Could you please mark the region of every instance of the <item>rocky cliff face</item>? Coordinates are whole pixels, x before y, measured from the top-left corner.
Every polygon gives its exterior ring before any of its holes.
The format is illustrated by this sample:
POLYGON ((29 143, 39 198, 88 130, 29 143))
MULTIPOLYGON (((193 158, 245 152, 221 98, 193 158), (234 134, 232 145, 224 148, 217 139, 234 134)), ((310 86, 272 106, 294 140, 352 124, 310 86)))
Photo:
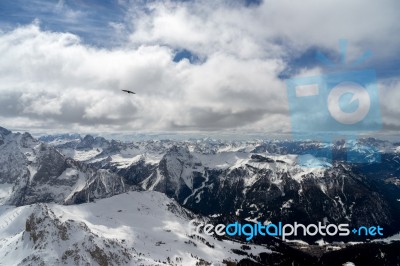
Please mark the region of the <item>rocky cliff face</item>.
POLYGON ((296 162, 301 155, 265 155, 243 152, 232 152, 211 154, 207 155, 191 152, 185 147, 172 147, 165 154, 157 165, 146 164, 144 160, 139 161, 129 166, 129 172, 119 169, 118 173, 128 180, 134 181, 145 189, 160 191, 177 200, 184 206, 203 215, 213 215, 218 214, 228 220, 236 219, 249 221, 274 222, 301 222, 307 224, 319 221, 327 223, 348 223, 352 226, 373 225, 379 224, 386 227, 389 233, 397 230, 396 213, 389 203, 372 181, 362 174, 354 172, 352 166, 343 162, 338 162, 332 165, 311 156, 314 166, 317 160, 320 167, 308 168, 300 167, 296 162))
POLYGON ((81 265, 87 264, 106 265, 118 265, 127 264, 132 258, 131 251, 126 248, 121 242, 111 239, 104 238, 92 232, 85 223, 68 220, 64 222, 60 220, 48 206, 43 204, 38 204, 33 210, 31 214, 26 221, 25 230, 22 235, 22 240, 35 252, 21 259, 20 265, 45 264, 58 264, 81 265), (48 255, 53 253, 53 257, 48 255))
POLYGON ((141 182, 144 189, 159 191, 177 199, 182 202, 194 191, 204 178, 203 179, 204 169, 200 161, 192 155, 186 147, 174 146, 168 150, 159 163, 157 168, 148 178, 141 182))
POLYGON ((53 147, 35 139, 29 134, 12 133, 3 129, 1 133, 2 144, 0 146, 0 181, 1 187, 0 200, 2 204, 24 205, 39 202, 74 203, 99 198, 106 197, 125 192, 125 187, 123 181, 120 177, 106 170, 95 169, 65 156, 53 147))

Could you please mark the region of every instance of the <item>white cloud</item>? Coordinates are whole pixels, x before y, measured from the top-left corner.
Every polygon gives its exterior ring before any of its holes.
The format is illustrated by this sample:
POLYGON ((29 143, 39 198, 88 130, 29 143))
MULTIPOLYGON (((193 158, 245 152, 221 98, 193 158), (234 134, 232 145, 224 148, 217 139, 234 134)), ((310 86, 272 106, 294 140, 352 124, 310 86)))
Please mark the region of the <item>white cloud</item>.
MULTIPOLYGON (((31 127, 81 131, 224 130, 263 131, 288 131, 290 127, 285 82, 276 77, 287 67, 286 57, 318 46, 328 49, 337 49, 337 39, 347 38, 351 44, 350 53, 353 58, 366 48, 372 48, 381 61, 397 52, 399 46, 398 27, 396 11, 397 2, 388 0, 366 4, 362 0, 320 2, 309 0, 299 2, 287 1, 264 1, 260 6, 249 8, 223 1, 204 0, 189 2, 169 1, 149 2, 145 8, 133 4, 128 11, 126 19, 129 23, 108 24, 123 35, 129 34, 128 42, 111 49, 96 48, 81 42, 80 38, 73 34, 43 31, 37 24, 17 28, 13 31, 0 33, 0 115, 4 127, 31 127), (185 48, 206 59, 204 63, 193 65, 186 60, 173 63, 174 49, 185 48), (135 90, 137 95, 126 95, 121 89, 135 90)), ((301 74, 320 73, 318 68, 301 70, 301 74)), ((386 113, 397 114, 396 108, 385 108, 386 113)), ((390 101, 393 106, 397 95, 393 94, 390 101)), ((386 90, 388 96, 392 91, 386 90)))
POLYGON ((266 61, 257 59, 245 60, 226 54, 213 54, 203 65, 192 65, 186 60, 176 63, 172 61, 173 50, 164 46, 142 46, 136 49, 120 48, 112 50, 101 49, 85 46, 76 36, 66 33, 57 33, 41 31, 37 25, 29 25, 0 36, 0 52, 4 55, 0 61, 0 91, 0 104, 5 104, 0 110, 0 115, 4 117, 18 117, 7 126, 21 127, 20 118, 33 119, 53 127, 58 124, 60 128, 74 126, 78 129, 97 129, 101 127, 106 130, 187 130, 217 130, 237 127, 251 130, 251 124, 265 119, 265 128, 274 129, 273 125, 268 125, 266 113, 281 113, 286 111, 286 107, 282 81, 274 77, 283 67, 279 60, 266 61), (134 90, 138 93, 134 96, 122 93, 122 89, 134 90))
POLYGON ((221 1, 201 0, 203 1, 172 1, 152 2, 149 6, 150 11, 139 12, 138 6, 133 5, 132 9, 135 14, 133 22, 135 29, 131 36, 131 40, 136 43, 161 43, 190 48, 196 51, 205 53, 218 52, 230 53, 243 57, 278 57, 288 51, 274 44, 278 41, 283 41, 286 46, 301 51, 309 47, 318 46, 336 50, 338 39, 347 39, 350 44, 349 52, 351 56, 355 56, 366 49, 372 49, 376 56, 390 56, 399 51, 400 36, 397 34, 400 29, 397 17, 397 11, 400 7, 399 1, 393 0, 388 0, 369 2, 358 0, 349 1, 341 0, 330 0, 322 2, 316 0, 292 1, 288 0, 276 1, 263 1, 259 7, 249 8, 221 1))

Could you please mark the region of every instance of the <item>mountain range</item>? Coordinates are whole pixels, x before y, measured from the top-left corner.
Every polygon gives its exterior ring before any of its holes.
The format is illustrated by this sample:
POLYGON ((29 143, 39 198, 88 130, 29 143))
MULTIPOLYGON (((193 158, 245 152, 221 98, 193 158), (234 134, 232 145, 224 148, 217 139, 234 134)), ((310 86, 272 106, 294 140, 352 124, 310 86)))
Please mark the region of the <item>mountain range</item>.
POLYGON ((338 265, 350 262, 360 266, 365 261, 385 265, 395 265, 400 262, 398 253, 400 225, 400 144, 371 138, 362 139, 359 144, 346 144, 340 141, 328 144, 314 141, 274 140, 223 141, 206 138, 183 141, 169 140, 157 140, 126 142, 88 135, 68 134, 42 136, 37 139, 26 133, 15 133, 0 127, 0 253, 7 265, 51 265, 63 263, 81 265, 86 263, 100 265, 338 265), (247 243, 242 237, 229 238, 190 234, 187 227, 191 219, 217 224, 237 221, 251 223, 288 223, 299 222, 308 224, 320 221, 326 224, 347 223, 354 227, 379 225, 384 228, 384 238, 376 239, 351 235, 346 238, 316 236, 312 237, 297 236, 286 241, 271 237, 258 237, 247 243), (347 153, 356 153, 366 159, 364 165, 346 161, 347 153), (380 162, 374 161, 374 150, 379 151, 380 162), (333 160, 321 155, 331 151, 333 160))

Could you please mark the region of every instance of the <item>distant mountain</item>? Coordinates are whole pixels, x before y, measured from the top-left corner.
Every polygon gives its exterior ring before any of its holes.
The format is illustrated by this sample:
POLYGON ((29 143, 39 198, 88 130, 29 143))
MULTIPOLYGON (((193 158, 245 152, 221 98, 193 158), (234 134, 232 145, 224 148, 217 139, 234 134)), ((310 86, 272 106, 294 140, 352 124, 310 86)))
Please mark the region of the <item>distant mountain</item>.
POLYGON ((81 140, 82 138, 80 134, 75 134, 77 133, 68 134, 62 134, 48 135, 44 135, 39 137, 38 140, 41 141, 54 144, 60 144, 60 142, 63 142, 77 140, 81 140))
POLYGON ((117 194, 122 193, 126 191, 122 178, 107 170, 103 169, 96 169, 85 164, 74 160, 63 155, 52 146, 34 139, 29 133, 12 133, 4 129, 0 129, 0 136, 1 141, 0 150, 0 203, 4 204, 23 205, 41 202, 74 203, 79 202, 84 202, 98 198, 108 197, 117 194))

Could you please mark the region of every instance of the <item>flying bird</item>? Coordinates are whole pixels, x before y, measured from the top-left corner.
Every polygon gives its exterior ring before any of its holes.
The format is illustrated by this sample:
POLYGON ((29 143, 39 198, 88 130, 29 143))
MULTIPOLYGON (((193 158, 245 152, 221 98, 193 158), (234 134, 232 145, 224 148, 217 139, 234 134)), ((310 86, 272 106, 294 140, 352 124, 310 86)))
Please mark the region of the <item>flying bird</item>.
POLYGON ((135 92, 128 90, 121 90, 129 94, 137 94, 135 92))

